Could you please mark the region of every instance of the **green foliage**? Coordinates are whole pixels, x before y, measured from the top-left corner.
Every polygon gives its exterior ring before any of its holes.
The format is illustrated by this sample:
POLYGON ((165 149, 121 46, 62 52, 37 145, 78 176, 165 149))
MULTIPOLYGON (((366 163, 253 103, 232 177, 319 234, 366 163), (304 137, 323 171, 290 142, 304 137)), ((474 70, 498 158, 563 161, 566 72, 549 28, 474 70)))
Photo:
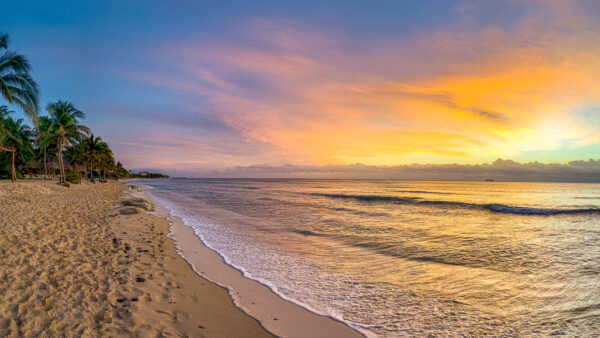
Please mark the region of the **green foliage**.
MULTIPOLYGON (((63 152, 64 148, 76 144, 89 132, 89 128, 83 125, 78 122, 85 117, 84 113, 75 107, 73 103, 67 101, 59 100, 58 101, 49 103, 47 109, 49 115, 50 123, 48 133, 49 137, 58 145, 57 152, 58 163, 63 163, 63 152)), ((60 166, 61 176, 61 183, 65 179, 63 166, 60 166)))
MULTIPOLYGON (((75 109, 73 105, 65 101, 59 101, 49 106, 50 116, 40 116, 37 130, 33 130, 23 123, 22 119, 15 120, 10 116, 13 112, 5 106, 0 106, 0 144, 18 148, 15 157, 16 177, 21 177, 25 164, 32 160, 39 161, 43 173, 44 163, 60 163, 61 158, 65 164, 94 170, 95 175, 99 177, 114 177, 121 178, 128 177, 128 172, 120 162, 116 163, 111 148, 99 137, 91 137, 94 151, 90 151, 87 133, 89 129, 79 123, 79 119, 83 117, 83 113, 75 109)), ((6 152, 0 152, 0 178, 11 178, 11 154, 6 152)), ((81 175, 76 171, 72 171, 78 175, 77 181, 71 183, 80 183, 81 175)), ((66 181, 75 179, 72 172, 70 178, 65 176, 66 181)))
POLYGON ((143 172, 139 172, 141 173, 130 173, 129 176, 131 178, 170 178, 168 177, 170 176, 159 173, 143 172))
POLYGON ((10 154, 6 152, 0 152, 0 179, 9 179, 11 176, 11 168, 10 170, 11 161, 10 154))
POLYGON ((112 151, 106 142, 105 142, 99 137, 95 137, 93 133, 90 136, 85 138, 81 143, 87 156, 87 163, 91 173, 90 178, 93 180, 95 176, 95 172, 98 172, 98 177, 106 176, 106 172, 110 171, 117 176, 119 172, 113 156, 112 151))
POLYGON ((31 117, 37 127, 37 114, 39 110, 39 89, 37 84, 30 75, 31 67, 26 57, 14 51, 8 49, 8 35, 5 33, 0 33, 0 96, 7 102, 20 108, 27 116, 31 117))
MULTIPOLYGON (((34 150, 32 145, 33 133, 31 129, 27 125, 23 124, 23 119, 14 119, 10 116, 13 112, 9 110, 6 106, 0 106, 0 144, 16 148, 15 159, 15 168, 22 168, 27 161, 34 157, 34 150)), ((0 152, 0 178, 11 178, 11 170, 12 154, 5 152, 0 152)), ((19 177, 21 173, 17 172, 16 176, 19 177)))
MULTIPOLYGON (((32 160, 39 161, 42 171, 47 163, 59 163, 61 172, 61 181, 76 183, 81 182, 81 174, 77 171, 71 171, 65 174, 61 163, 80 166, 103 177, 126 177, 130 175, 121 163, 116 163, 111 149, 102 139, 91 134, 89 128, 79 123, 86 115, 72 103, 62 99, 47 105, 48 116, 38 118, 39 106, 39 87, 30 75, 31 67, 26 57, 8 49, 8 35, 0 32, 0 143, 17 149, 15 159, 16 176, 21 178, 26 163, 32 160), (35 124, 35 130, 24 124, 22 119, 14 119, 10 116, 13 112, 6 106, 1 104, 3 101, 21 109, 35 124)), ((12 155, 6 152, 0 152, 0 178, 10 178, 12 155)))
POLYGON ((129 172, 125 169, 121 163, 122 162, 117 162, 116 167, 116 172, 118 177, 121 178, 129 178, 130 176, 129 172))
POLYGON ((66 174, 66 181, 75 184, 80 184, 81 182, 81 175, 79 172, 75 171, 68 171, 66 174))

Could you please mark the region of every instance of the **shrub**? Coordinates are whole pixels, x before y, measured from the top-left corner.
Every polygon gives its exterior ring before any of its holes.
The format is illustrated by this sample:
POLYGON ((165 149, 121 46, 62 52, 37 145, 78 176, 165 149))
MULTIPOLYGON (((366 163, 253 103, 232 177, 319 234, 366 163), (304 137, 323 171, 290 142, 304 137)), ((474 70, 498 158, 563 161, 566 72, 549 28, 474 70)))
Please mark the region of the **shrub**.
POLYGON ((66 174, 66 181, 74 184, 78 184, 81 183, 81 176, 79 172, 75 171, 68 171, 66 174))

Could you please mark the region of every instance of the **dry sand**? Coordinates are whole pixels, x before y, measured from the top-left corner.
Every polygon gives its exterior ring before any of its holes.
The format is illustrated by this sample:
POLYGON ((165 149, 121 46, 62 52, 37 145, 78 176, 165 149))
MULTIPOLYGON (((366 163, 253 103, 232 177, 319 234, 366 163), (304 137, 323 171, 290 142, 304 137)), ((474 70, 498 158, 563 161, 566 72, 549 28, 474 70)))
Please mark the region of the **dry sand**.
POLYGON ((200 277, 176 254, 172 241, 166 237, 169 225, 167 221, 143 212, 144 205, 131 200, 132 196, 124 191, 125 185, 116 182, 75 185, 68 188, 57 185, 55 181, 19 181, 15 184, 0 180, 0 336, 165 336, 254 337, 271 336, 258 322, 234 306, 225 289, 200 277), (125 201, 131 201, 130 206, 120 205, 125 201))

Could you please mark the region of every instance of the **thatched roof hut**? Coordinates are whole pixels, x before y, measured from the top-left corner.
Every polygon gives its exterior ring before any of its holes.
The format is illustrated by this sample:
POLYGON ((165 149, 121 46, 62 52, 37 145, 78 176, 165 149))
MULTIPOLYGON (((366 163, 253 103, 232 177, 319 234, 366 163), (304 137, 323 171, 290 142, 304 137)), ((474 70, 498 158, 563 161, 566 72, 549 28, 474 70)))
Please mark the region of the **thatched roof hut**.
POLYGON ((82 165, 78 164, 75 164, 71 165, 71 170, 77 171, 80 172, 84 172, 85 170, 85 169, 82 165))
POLYGON ((24 166, 25 169, 41 169, 42 167, 41 163, 35 160, 29 160, 24 166))

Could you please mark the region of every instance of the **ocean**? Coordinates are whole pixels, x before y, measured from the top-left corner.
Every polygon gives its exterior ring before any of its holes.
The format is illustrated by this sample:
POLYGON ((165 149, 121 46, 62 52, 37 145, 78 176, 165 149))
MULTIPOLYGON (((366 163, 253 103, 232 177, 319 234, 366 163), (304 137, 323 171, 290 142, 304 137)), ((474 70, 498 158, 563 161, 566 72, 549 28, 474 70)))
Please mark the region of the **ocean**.
POLYGON ((412 181, 390 180, 258 180, 228 179, 161 179, 135 181, 149 188, 149 192, 175 216, 192 228, 200 239, 246 276, 267 285, 276 293, 315 312, 336 318, 370 336, 440 335, 573 335, 588 336, 600 334, 600 184, 412 181))

